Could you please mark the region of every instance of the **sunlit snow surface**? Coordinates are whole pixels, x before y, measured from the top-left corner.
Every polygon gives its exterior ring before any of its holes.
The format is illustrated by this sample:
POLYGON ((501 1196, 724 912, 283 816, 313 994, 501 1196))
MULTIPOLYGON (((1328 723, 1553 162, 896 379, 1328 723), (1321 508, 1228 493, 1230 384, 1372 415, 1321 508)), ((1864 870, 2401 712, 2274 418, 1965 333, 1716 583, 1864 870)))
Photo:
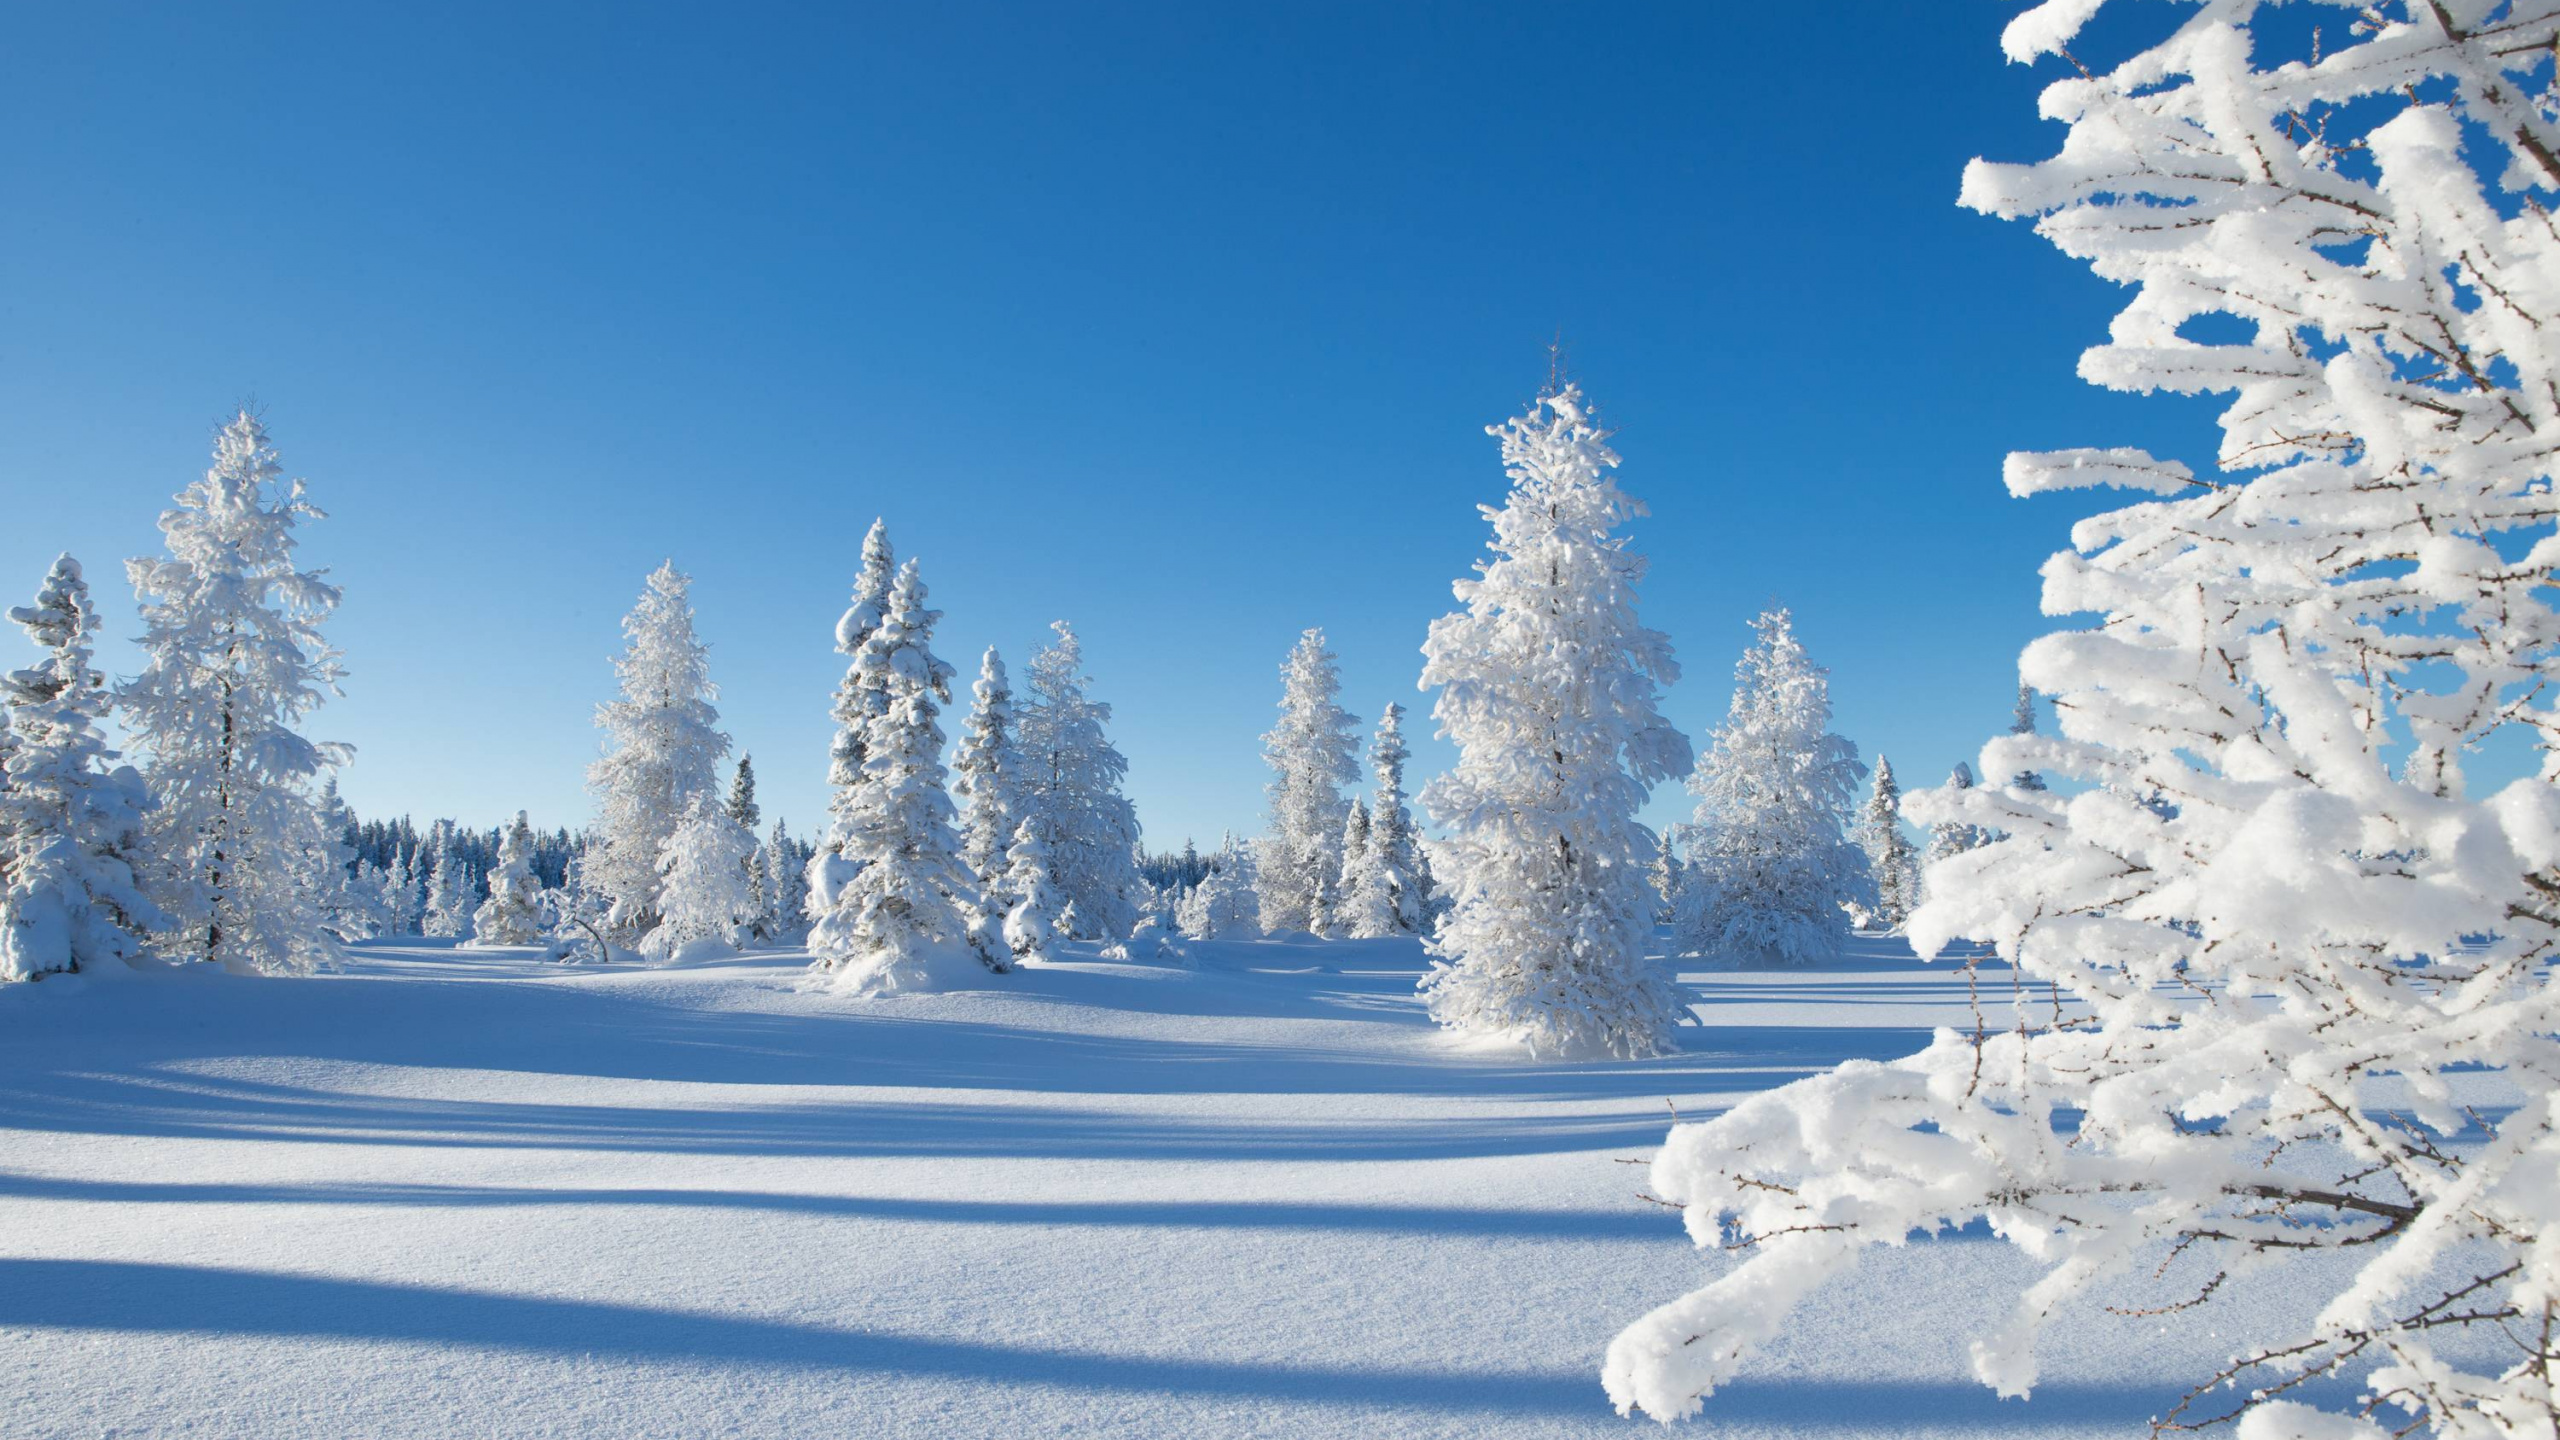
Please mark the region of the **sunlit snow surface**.
MULTIPOLYGON (((892 1435, 1627 1435, 1596 1382, 1601 1350, 1621 1326, 1725 1261, 1691 1250, 1674 1213, 1642 1199, 1640 1166, 1668 1125, 1845 1057, 1892 1058, 1967 1017, 1963 977, 1875 942, 1840 968, 1695 975, 1708 998, 1680 1056, 1650 1063, 1543 1064, 1461 1051, 1439 1037, 1412 996, 1423 956, 1412 942, 1204 944, 1198 969, 1077 962, 990 980, 984 991, 857 1000, 801 990, 799 957, 775 952, 700 968, 578 967, 416 943, 362 947, 346 973, 303 980, 65 978, 0 991, 0 1427, 9 1436, 892 1435)), ((2026 1266, 1997 1242, 1964 1235, 1879 1253, 1687 1428, 1720 1436, 2131 1436, 2231 1351, 2231 1318, 2296 1318, 2317 1298, 2259 1283, 2204 1318, 2075 1317, 2052 1336, 2035 1398, 2001 1403, 1966 1378, 1962 1346, 2013 1298, 2026 1266)))

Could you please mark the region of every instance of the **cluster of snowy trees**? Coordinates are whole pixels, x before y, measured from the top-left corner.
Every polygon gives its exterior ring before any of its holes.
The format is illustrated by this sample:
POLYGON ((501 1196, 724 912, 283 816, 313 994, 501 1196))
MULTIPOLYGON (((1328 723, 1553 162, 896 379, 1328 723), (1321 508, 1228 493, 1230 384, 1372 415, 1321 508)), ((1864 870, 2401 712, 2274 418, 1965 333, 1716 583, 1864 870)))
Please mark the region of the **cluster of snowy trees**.
POLYGON ((724 803, 716 791, 729 740, 720 731, 706 649, 695 635, 687 577, 662 565, 626 621, 619 696, 598 712, 610 746, 589 774, 599 813, 589 844, 570 867, 558 929, 588 937, 590 951, 673 958, 765 940, 807 943, 815 972, 860 992, 943 984, 1048 958, 1059 940, 1126 937, 1155 893, 1138 872, 1139 827, 1121 787, 1127 764, 1105 734, 1111 708, 1090 696, 1079 639, 1064 621, 1031 662, 1028 697, 1017 703, 1006 664, 993 648, 983 655, 957 748, 945 759, 954 670, 932 647, 938 621, 917 560, 897 564, 884 523, 867 533, 851 602, 834 631, 848 668, 832 699, 829 824, 820 840, 804 846, 782 830, 758 843, 751 768, 742 761, 724 803))
POLYGON ((2015 970, 1975 1023, 1894 1064, 1859 1063, 1749 1098, 1710 1122, 1678 1127, 1652 1166, 1652 1187, 1742 1262, 1625 1330, 1603 1374, 1620 1409, 1686 1416, 1866 1247, 1982 1223, 2042 1269, 2007 1319, 1971 1345, 1976 1377, 2006 1396, 2034 1388, 2038 1330, 2073 1303, 2206 1318, 2243 1271, 2320 1299, 2306 1323, 2237 1334, 2231 1360, 2162 1418, 2172 1429, 2228 1425, 2244 1440, 2376 1440, 2413 1433, 2496 1440, 2560 1433, 2560 970, 2560 712, 2550 684, 2560 640, 2550 587, 2560 528, 2560 130, 2552 95, 2560 8, 2456 1, 2351 6, 2334 26, 2232 0, 2137 17, 2156 40, 2109 69, 2095 62, 2124 35, 2083 36, 2104 0, 2048 0, 2007 27, 2009 58, 2067 62, 2041 106, 2069 130, 2055 159, 1969 168, 1962 203, 2036 228, 2131 295, 2081 374, 2130 392, 2230 392, 2216 474, 2126 447, 2011 455, 2005 479, 2015 495, 2111 485, 2138 500, 2081 522, 2043 571, 2046 612, 2099 618, 2029 645, 2021 675, 2055 700, 2059 735, 2034 734, 2032 712, 1944 786, 1906 801, 1930 842, 1912 941, 1925 955, 1975 941, 2015 970), (2540 755, 2540 773, 2492 788, 2465 772, 2515 737, 2540 755))
POLYGON ((11 611, 44 658, 6 678, 0 766, 0 975, 15 979, 137 963, 150 956, 213 962, 235 969, 293 973, 330 960, 337 944, 326 906, 346 859, 323 803, 322 782, 348 756, 345 747, 306 739, 296 727, 335 689, 341 670, 321 628, 340 595, 318 572, 296 568, 296 527, 321 515, 298 481, 287 481, 262 425, 244 411, 219 430, 211 467, 160 518, 167 555, 128 562, 128 576, 142 603, 142 672, 114 686, 92 667, 98 619, 81 566, 68 555, 55 562, 31 604, 11 611), (110 710, 143 763, 127 766, 103 738, 110 710))

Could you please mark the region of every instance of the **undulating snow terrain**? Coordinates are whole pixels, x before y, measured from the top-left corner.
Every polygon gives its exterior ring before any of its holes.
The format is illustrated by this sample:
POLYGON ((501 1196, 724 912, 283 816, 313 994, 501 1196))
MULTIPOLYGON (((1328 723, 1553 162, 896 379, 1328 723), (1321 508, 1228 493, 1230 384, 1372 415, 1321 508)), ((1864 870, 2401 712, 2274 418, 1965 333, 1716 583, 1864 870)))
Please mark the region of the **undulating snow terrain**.
MULTIPOLYGON (((777 951, 701 967, 578 966, 417 941, 356 947, 346 971, 305 979, 68 976, 0 991, 0 1429, 11 1435, 1627 1435, 1598 1384, 1602 1348, 1689 1266, 1702 1284, 1728 1262, 1692 1252, 1674 1213, 1638 1196, 1674 1108, 1690 1119, 1845 1058, 1901 1056, 1967 1016, 1964 975, 1867 941, 1838 966, 1693 975, 1706 998, 1675 1054, 1641 1063, 1543 1064, 1467 1052, 1429 1023, 1417 998, 1418 943, 1199 943, 1197 969, 1073 960, 988 978, 980 991, 861 999, 803 989, 805 954, 777 951)), ((2224 1320, 2076 1317, 2053 1333, 2033 1400, 2001 1402, 1966 1377, 1963 1343, 2003 1315, 2029 1272, 2008 1246, 1967 1234, 1877 1252, 1710 1401, 1700 1433, 1779 1436, 2132 1435, 2229 1351, 2224 1320)), ((2234 1285, 2255 1334, 2317 1300, 2293 1279, 2234 1285)))

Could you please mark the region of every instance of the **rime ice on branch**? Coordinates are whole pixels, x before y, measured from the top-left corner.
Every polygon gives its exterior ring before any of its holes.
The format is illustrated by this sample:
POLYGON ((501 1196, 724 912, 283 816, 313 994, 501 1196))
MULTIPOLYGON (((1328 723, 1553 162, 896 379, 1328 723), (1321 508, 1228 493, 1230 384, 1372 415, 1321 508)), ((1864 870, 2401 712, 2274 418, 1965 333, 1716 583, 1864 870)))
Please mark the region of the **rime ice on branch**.
MULTIPOLYGON (((2467 1440, 2553 1435, 2560 1212, 2553 1102, 2560 1075, 2560 775, 2554 457, 2560 455, 2560 146, 2550 66, 2560 7, 2451 1, 2320 11, 2327 24, 2262 24, 2257 4, 2218 1, 2125 17, 2175 30, 2113 70, 2076 70, 2047 88, 2042 109, 2071 128, 2054 160, 1970 168, 1963 203, 2018 218, 2133 293, 2081 374, 2123 391, 2230 394, 2215 475, 2125 448, 2011 455, 2005 475, 2014 494, 2102 484, 2139 492, 2137 503, 2082 521, 2044 570, 2046 612, 2098 618, 2029 645, 2020 675, 2052 700, 2060 735, 2019 732, 1983 747, 1981 773, 2051 782, 1950 787, 1909 800, 1912 817, 1960 843, 1938 845, 1913 943, 1989 942, 2039 997, 1893 1064, 1845 1066, 1676 1130, 1652 1168, 1655 1193, 1686 1206, 1691 1234, 1744 1246, 1743 1264, 1633 1325, 1611 1345, 1604 1380, 1620 1407, 1686 1415, 1862 1247, 1981 1219, 2045 1267, 2008 1322, 1974 1342, 1976 1377, 2006 1395, 2034 1386, 2038 1328, 2064 1305, 2212 1306, 2224 1275, 2270 1266, 2325 1301, 2307 1326, 2237 1335, 2235 1359, 2162 1419, 2191 1427, 2238 1415, 2243 1440, 2374 1440, 2419 1429, 2467 1440), (2542 752, 2541 775, 2474 794, 2464 758, 2516 731, 2542 752), (2337 1373, 2368 1398, 2353 1415, 2309 1410, 2300 1381, 2337 1373)), ((2064 53, 2098 3, 2055 0, 2010 25, 2011 58, 2064 53)))

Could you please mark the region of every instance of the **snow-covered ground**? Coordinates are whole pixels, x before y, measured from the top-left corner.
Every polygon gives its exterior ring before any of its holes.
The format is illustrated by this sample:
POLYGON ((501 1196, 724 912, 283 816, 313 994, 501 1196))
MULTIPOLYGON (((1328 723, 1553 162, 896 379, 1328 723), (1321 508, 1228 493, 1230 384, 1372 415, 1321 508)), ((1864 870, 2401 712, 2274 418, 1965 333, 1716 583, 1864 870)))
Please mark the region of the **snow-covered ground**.
MULTIPOLYGON (((1648 1063, 1541 1064, 1459 1050, 1428 1025, 1412 995, 1422 956, 1411 942, 1202 945, 1199 969, 1080 962, 1013 975, 977 992, 859 1001, 800 989, 800 956, 774 953, 696 969, 578 968, 418 942, 364 948, 346 973, 307 979, 54 980, 0 991, 0 1430, 12 1436, 894 1435, 1624 1435, 1595 1378, 1614 1331, 1719 1265, 1638 1191, 1673 1110, 1694 1117, 1847 1056, 1899 1056, 1966 1015, 1962 977, 1877 944, 1838 969, 1694 975, 1708 998, 1680 1056, 1648 1063)), ((1965 1235, 1885 1251, 1813 1308, 1694 1428, 1721 1436, 2131 1436, 2232 1348, 2218 1324, 2081 1316, 2054 1336, 2034 1400, 2000 1402, 1966 1378, 1963 1344, 2013 1298, 2024 1264, 1996 1241, 1965 1235)), ((2296 1313, 2309 1296, 2243 1290, 2239 1309, 2296 1313)))

